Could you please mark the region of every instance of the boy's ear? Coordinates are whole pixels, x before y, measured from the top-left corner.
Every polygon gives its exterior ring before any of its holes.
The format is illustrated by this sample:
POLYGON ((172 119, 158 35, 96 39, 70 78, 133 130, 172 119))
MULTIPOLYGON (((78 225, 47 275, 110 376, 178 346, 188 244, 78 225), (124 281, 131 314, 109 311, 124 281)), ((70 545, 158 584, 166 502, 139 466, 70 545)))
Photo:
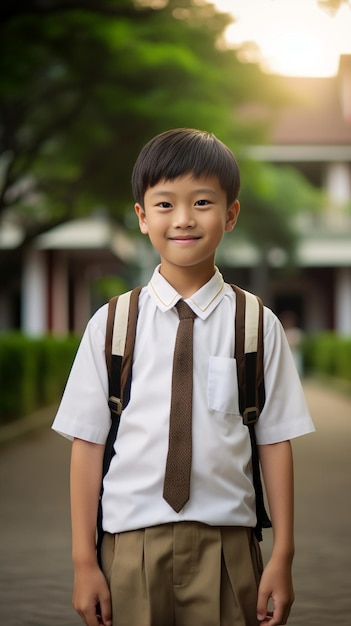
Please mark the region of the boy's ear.
POLYGON ((227 212, 225 228, 225 232, 229 232, 233 230, 236 224, 240 211, 240 201, 236 200, 228 207, 227 212))
POLYGON ((134 206, 135 211, 138 217, 139 225, 140 230, 142 234, 148 234, 148 229, 146 217, 144 208, 138 203, 137 202, 134 206))

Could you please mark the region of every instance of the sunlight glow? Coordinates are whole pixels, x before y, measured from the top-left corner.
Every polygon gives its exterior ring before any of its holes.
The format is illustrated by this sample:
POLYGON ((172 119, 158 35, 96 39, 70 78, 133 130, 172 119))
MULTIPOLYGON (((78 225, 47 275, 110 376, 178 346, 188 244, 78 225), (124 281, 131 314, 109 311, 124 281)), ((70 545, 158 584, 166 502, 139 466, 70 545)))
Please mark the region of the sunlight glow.
POLYGON ((232 14, 235 21, 226 31, 226 41, 235 48, 242 48, 241 53, 242 58, 258 61, 266 71, 293 76, 327 76, 337 73, 340 54, 351 54, 351 10, 346 4, 333 15, 318 6, 317 0, 211 0, 219 9, 232 14))

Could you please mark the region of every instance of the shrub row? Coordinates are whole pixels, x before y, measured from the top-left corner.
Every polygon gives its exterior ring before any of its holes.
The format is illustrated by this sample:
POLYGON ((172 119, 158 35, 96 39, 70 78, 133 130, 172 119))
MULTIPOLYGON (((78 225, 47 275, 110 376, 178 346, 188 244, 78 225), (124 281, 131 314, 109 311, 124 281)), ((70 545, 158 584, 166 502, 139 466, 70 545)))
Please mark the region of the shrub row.
MULTIPOLYGON (((63 339, 49 337, 34 339, 13 333, 0 336, 0 422, 5 422, 21 417, 42 407, 58 402, 62 394, 73 359, 79 343, 79 338, 73 336, 63 339)), ((335 377, 351 382, 351 337, 343 337, 334 333, 321 333, 314 335, 306 336, 303 345, 304 368, 306 372, 312 372, 335 377)))
POLYGON ((303 344, 303 352, 305 371, 331 376, 351 383, 351 337, 346 337, 330 332, 326 332, 306 337, 303 344))
POLYGON ((18 334, 12 333, 0 336, 0 421, 5 422, 21 417, 42 407, 59 401, 63 391, 67 378, 79 341, 77 337, 72 337, 61 339, 50 337, 34 339, 18 334))

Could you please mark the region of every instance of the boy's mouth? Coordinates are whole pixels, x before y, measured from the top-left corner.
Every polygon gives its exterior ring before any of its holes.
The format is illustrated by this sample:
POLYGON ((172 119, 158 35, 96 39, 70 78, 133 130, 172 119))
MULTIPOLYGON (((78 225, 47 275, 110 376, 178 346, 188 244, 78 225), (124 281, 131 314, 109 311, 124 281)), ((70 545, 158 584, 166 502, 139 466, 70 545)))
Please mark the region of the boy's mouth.
POLYGON ((181 236, 182 235, 178 235, 169 238, 173 241, 183 243, 199 240, 200 238, 200 236, 191 235, 187 235, 181 236))

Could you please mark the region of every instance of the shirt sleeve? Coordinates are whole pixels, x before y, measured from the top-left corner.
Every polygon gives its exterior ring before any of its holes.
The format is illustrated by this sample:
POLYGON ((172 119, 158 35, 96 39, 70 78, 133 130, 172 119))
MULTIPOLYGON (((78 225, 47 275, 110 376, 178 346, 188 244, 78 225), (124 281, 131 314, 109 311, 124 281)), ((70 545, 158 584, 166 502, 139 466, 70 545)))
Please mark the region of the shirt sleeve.
POLYGON ((108 377, 105 356, 105 334, 107 315, 107 305, 105 305, 92 317, 87 326, 83 336, 74 361, 58 411, 52 426, 53 430, 70 439, 79 438, 93 443, 104 444, 106 440, 110 425, 110 411, 108 405, 108 377))
POLYGON ((255 428, 257 444, 271 444, 297 437, 315 431, 314 426, 305 399, 301 383, 283 327, 276 316, 269 309, 265 308, 264 370, 266 399, 264 407, 255 428))

